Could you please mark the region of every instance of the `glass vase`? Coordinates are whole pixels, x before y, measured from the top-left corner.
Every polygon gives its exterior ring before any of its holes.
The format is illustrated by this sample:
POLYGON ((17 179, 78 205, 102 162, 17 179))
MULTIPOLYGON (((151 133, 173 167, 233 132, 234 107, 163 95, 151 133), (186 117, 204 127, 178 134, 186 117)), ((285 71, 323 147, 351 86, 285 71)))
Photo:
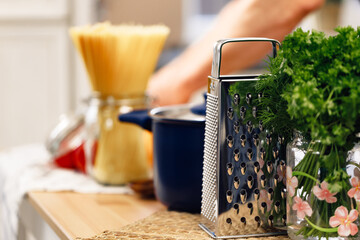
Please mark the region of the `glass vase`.
POLYGON ((287 217, 288 235, 292 239, 360 239, 358 230, 359 226, 357 201, 360 200, 360 185, 359 156, 359 147, 355 146, 351 151, 345 151, 344 147, 324 145, 319 141, 305 141, 303 136, 298 131, 294 135, 294 140, 287 145, 287 167, 286 171, 287 191, 287 217))

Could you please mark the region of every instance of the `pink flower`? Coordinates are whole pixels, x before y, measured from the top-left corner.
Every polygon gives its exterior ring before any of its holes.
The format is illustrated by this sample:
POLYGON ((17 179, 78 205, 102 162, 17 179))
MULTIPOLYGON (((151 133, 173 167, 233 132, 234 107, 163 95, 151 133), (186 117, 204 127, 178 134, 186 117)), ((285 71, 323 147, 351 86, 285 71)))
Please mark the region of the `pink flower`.
POLYGON ((260 192, 260 196, 259 199, 260 203, 265 202, 267 206, 267 212, 271 210, 271 206, 273 202, 273 201, 268 198, 268 192, 264 189, 263 188, 260 192))
POLYGON ((314 195, 320 200, 324 200, 328 203, 334 203, 338 200, 336 199, 338 198, 334 197, 337 193, 331 193, 328 189, 328 183, 324 181, 323 181, 320 186, 322 187, 317 186, 319 185, 314 186, 312 192, 313 190, 314 195))
POLYGON ((300 219, 304 219, 305 215, 311 216, 312 212, 313 212, 310 206, 307 202, 302 200, 300 197, 296 196, 294 198, 294 202, 295 202, 292 207, 293 210, 297 211, 297 217, 300 219))
POLYGON ((289 167, 287 167, 286 170, 286 184, 288 193, 290 197, 293 197, 295 193, 295 190, 298 185, 298 179, 294 176, 292 176, 292 169, 289 167))
POLYGON ((351 180, 351 184, 353 188, 352 188, 347 192, 349 193, 347 193, 350 198, 355 198, 355 200, 360 201, 360 182, 358 177, 353 177, 351 180))
POLYGON ((352 223, 358 218, 358 212, 354 209, 350 211, 350 214, 348 214, 348 209, 343 206, 339 206, 335 211, 335 216, 330 217, 329 223, 331 227, 335 227, 339 226, 338 230, 338 234, 341 236, 349 236, 350 234, 353 236, 358 232, 358 228, 356 224, 352 223))
POLYGON ((279 181, 283 181, 284 184, 286 184, 286 171, 281 171, 281 170, 280 166, 277 166, 277 173, 279 177, 279 181))

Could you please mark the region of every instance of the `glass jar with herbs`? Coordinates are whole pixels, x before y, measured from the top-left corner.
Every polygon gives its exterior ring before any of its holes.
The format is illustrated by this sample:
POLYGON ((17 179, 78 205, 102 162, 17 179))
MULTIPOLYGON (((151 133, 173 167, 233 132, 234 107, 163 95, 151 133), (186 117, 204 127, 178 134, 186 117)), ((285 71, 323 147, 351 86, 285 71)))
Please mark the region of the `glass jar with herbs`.
POLYGON ((323 32, 296 30, 285 38, 276 58, 268 60, 270 73, 262 75, 256 86, 258 92, 262 92, 264 96, 261 107, 265 112, 261 114, 264 125, 275 132, 281 134, 288 140, 286 181, 287 185, 287 221, 290 237, 294 239, 360 239, 358 204, 360 200, 360 164, 356 159, 358 136, 360 129, 360 28, 342 27, 336 29, 337 34, 333 36, 326 36, 323 32))
POLYGON ((354 148, 349 154, 341 152, 321 143, 321 141, 306 141, 299 132, 295 132, 293 141, 287 145, 287 223, 289 236, 293 239, 347 239, 351 236, 358 236, 358 218, 357 201, 360 200, 360 180, 359 159, 355 156, 360 153, 358 147, 354 148))

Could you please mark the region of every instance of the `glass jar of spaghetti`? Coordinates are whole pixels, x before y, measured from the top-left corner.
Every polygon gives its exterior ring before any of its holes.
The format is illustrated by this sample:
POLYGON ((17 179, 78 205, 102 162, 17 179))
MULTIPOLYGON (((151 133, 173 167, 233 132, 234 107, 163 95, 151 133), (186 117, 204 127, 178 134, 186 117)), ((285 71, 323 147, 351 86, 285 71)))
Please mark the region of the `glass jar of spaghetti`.
POLYGON ((87 165, 87 172, 99 182, 103 184, 118 185, 125 184, 134 181, 148 179, 150 176, 151 169, 148 161, 152 154, 147 148, 146 139, 152 139, 147 136, 149 133, 134 124, 119 122, 118 119, 119 114, 123 114, 135 110, 143 109, 147 107, 147 99, 145 95, 131 96, 105 96, 98 94, 88 98, 88 108, 85 115, 85 124, 86 134, 85 153, 87 165))

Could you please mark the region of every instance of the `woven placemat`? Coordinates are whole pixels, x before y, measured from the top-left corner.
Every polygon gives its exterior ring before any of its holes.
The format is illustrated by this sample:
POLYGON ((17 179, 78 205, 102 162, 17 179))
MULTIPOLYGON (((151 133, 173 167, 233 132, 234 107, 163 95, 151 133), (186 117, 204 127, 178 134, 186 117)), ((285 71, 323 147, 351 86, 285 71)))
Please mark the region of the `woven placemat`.
MULTIPOLYGON (((155 213, 148 217, 126 226, 116 231, 105 231, 101 234, 90 238, 77 238, 77 240, 99 240, 103 239, 110 240, 125 240, 129 239, 134 240, 148 239, 161 240, 212 240, 198 225, 200 218, 200 214, 195 214, 183 213, 163 210, 155 213)), ((289 239, 287 236, 274 236, 276 237, 246 238, 249 240, 255 240, 264 239, 268 240, 289 239)))

